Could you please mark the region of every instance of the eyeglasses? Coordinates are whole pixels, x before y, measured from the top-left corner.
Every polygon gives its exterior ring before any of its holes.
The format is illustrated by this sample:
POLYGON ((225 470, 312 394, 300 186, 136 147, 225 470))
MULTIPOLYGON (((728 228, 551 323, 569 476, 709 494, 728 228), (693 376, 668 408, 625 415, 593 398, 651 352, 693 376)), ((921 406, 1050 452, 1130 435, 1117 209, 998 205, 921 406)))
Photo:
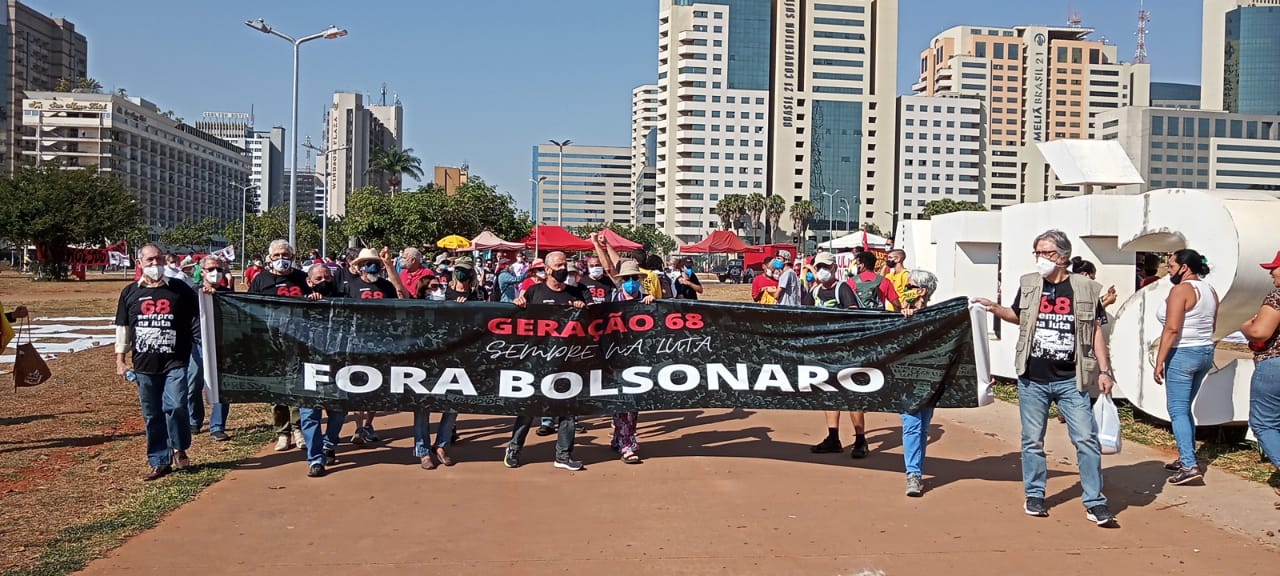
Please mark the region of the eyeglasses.
POLYGON ((907 284, 906 288, 912 290, 919 290, 920 286, 915 285, 911 284, 907 284))
POLYGON ((1058 251, 1033 251, 1033 254, 1037 257, 1051 258, 1058 255, 1058 251))

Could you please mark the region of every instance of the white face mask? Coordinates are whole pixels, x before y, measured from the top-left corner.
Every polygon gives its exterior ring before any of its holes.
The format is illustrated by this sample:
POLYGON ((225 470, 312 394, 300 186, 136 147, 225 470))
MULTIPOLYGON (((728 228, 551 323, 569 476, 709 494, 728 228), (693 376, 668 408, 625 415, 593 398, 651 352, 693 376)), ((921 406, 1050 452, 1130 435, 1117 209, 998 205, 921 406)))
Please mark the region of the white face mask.
POLYGON ((148 279, 152 281, 160 280, 164 273, 164 267, 160 265, 155 265, 151 266, 147 266, 142 269, 143 275, 148 279))
POLYGON ((1056 263, 1046 258, 1041 257, 1037 259, 1036 265, 1037 271, 1042 277, 1046 277, 1054 272, 1058 267, 1056 263))
POLYGON ((547 277, 546 271, 540 270, 536 272, 535 271, 535 276, 540 280, 545 280, 547 277))
POLYGON ((672 280, 676 280, 677 279, 681 276, 681 272, 677 270, 672 270, 667 273, 668 277, 672 280))
POLYGON ((292 268, 292 260, 285 258, 281 258, 283 259, 272 261, 271 266, 275 271, 280 272, 286 272, 292 268))
POLYGON ((429 300, 442 301, 445 297, 445 289, 436 289, 429 294, 428 297, 429 300))
POLYGON ((589 268, 589 274, 591 278, 596 279, 601 278, 604 274, 604 268, 601 266, 594 266, 589 268))
POLYGON ((206 273, 206 276, 211 284, 216 284, 220 281, 221 277, 221 273, 216 271, 206 273))
POLYGON ((567 277, 565 284, 569 286, 578 286, 578 276, 574 275, 571 275, 567 277))
POLYGON ((833 276, 832 272, 828 269, 824 269, 817 270, 816 277, 817 280, 822 283, 826 283, 830 282, 833 276))

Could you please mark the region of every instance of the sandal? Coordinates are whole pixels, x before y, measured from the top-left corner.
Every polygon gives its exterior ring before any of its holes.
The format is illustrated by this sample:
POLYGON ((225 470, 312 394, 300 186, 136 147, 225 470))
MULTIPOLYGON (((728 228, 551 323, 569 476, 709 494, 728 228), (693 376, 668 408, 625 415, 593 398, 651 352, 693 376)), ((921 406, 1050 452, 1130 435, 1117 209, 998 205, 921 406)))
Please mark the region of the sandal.
POLYGON ((624 463, 629 464, 638 464, 642 462, 641 458, 634 452, 630 451, 626 451, 622 453, 621 459, 624 463))
POLYGON ((432 455, 429 454, 420 458, 420 465, 422 469, 429 470, 434 470, 437 466, 437 465, 432 455))
POLYGON ((435 456, 439 463, 447 467, 453 466, 455 462, 450 458, 443 447, 437 447, 434 451, 435 456))

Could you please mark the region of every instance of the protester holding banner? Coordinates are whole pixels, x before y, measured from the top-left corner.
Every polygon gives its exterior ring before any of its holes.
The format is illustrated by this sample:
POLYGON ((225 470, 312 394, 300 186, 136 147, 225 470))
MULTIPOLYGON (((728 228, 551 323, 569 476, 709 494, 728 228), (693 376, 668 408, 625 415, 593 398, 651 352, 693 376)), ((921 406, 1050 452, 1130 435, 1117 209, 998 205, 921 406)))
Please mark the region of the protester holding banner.
POLYGON ((186 371, 191 359, 195 331, 199 330, 197 300, 194 292, 183 282, 165 277, 160 252, 155 246, 147 245, 140 250, 139 260, 144 269, 142 279, 125 287, 121 292, 115 317, 117 374, 131 382, 136 382, 143 415, 150 471, 143 480, 152 481, 164 477, 175 468, 182 469, 190 466, 187 452, 191 443, 191 430, 187 410, 188 387, 186 371), (132 350, 132 370, 124 357, 132 350))
MULTIPOLYGON (((283 297, 304 298, 312 292, 308 284, 306 275, 294 266, 294 248, 287 241, 279 239, 270 243, 268 251, 268 265, 263 273, 257 274, 251 282, 248 289, 249 293, 283 297)), ((305 450, 305 440, 299 424, 299 411, 297 406, 273 405, 273 424, 277 433, 276 451, 286 451, 293 445, 305 450)))
MULTIPOLYGON (((928 438, 928 432, 934 412, 936 397, 915 412, 901 414, 902 428, 902 438, 906 475, 906 495, 910 497, 919 497, 923 495, 924 488, 922 475, 928 438)), ((937 286, 937 277, 930 272, 922 270, 913 270, 908 273, 908 280, 903 288, 913 294, 914 300, 900 311, 906 317, 912 317, 916 311, 926 307, 937 286)))
MULTIPOLYGON (((831 252, 821 252, 814 257, 816 287, 812 291, 814 306, 825 308, 848 309, 857 309, 856 296, 850 282, 837 278, 835 271, 835 258, 831 252)), ((827 437, 821 442, 809 448, 812 453, 839 453, 843 451, 843 444, 839 433, 840 411, 825 411, 824 415, 827 427, 827 437)), ((855 441, 851 453, 851 458, 865 458, 867 450, 867 442, 865 438, 865 419, 862 412, 850 412, 850 419, 855 431, 855 441)))
MULTIPOLYGON (((611 276, 606 273, 606 269, 599 255, 592 255, 587 260, 587 275, 581 280, 581 284, 593 304, 597 304, 614 300, 616 291, 615 282, 611 276)), ((637 264, 636 269, 640 269, 637 264)))
MULTIPOLYGON (((196 330, 190 362, 187 369, 188 389, 188 410, 193 434, 199 433, 203 425, 204 415, 204 393, 205 383, 203 365, 203 350, 200 331, 196 330)), ((230 292, 229 277, 224 268, 224 263, 218 256, 210 255, 202 259, 200 264, 201 277, 200 288, 204 293, 230 292)), ((229 403, 218 402, 211 405, 209 427, 210 437, 216 441, 226 441, 231 438, 225 431, 229 410, 229 403)))
MULTIPOLYGON (((547 255, 545 265, 550 271, 543 283, 532 285, 512 303, 521 308, 531 305, 568 306, 581 309, 587 305, 579 292, 570 288, 565 282, 568 278, 567 259, 563 252, 555 251, 547 255)), ((554 467, 576 471, 584 469, 582 462, 572 459, 573 446, 575 439, 575 418, 568 416, 558 417, 558 435, 554 467)), ((504 456, 504 464, 509 468, 520 467, 520 454, 532 423, 532 417, 523 414, 517 417, 511 441, 504 456)))
MULTIPOLYGON (((448 454, 448 449, 455 439, 457 412, 451 411, 442 412, 434 443, 431 442, 430 427, 430 412, 426 410, 415 411, 413 430, 415 446, 414 453, 419 459, 421 467, 428 470, 435 469, 438 465, 453 466, 455 462, 448 454)), ((445 290, 444 302, 458 304, 479 300, 475 287, 476 279, 473 275, 475 268, 473 259, 469 257, 461 257, 454 263, 452 279, 445 290)))
MULTIPOLYGON (((637 464, 641 462, 637 438, 638 412, 633 411, 612 414, 613 427, 610 446, 613 450, 620 453, 622 462, 629 464, 637 464)), ((639 301, 644 304, 653 304, 654 296, 645 294, 642 287, 643 272, 635 261, 629 259, 623 261, 616 278, 620 288, 613 293, 613 302, 639 301)))
POLYGON ((1021 416, 1022 465, 1026 515, 1048 517, 1045 495, 1047 473, 1044 440, 1050 404, 1056 403, 1065 417, 1070 437, 1077 450, 1077 460, 1087 517, 1100 526, 1112 525, 1115 517, 1109 509, 1104 495, 1100 447, 1086 383, 1088 375, 1097 369, 1100 394, 1109 394, 1114 386, 1107 341, 1102 327, 1107 318, 1100 304, 1101 285, 1083 276, 1068 273, 1072 247, 1067 235, 1057 230, 1048 230, 1033 240, 1037 272, 1022 276, 1011 306, 1006 307, 986 299, 975 299, 1000 319, 1020 327, 1015 366, 1019 379, 1019 409, 1021 416))

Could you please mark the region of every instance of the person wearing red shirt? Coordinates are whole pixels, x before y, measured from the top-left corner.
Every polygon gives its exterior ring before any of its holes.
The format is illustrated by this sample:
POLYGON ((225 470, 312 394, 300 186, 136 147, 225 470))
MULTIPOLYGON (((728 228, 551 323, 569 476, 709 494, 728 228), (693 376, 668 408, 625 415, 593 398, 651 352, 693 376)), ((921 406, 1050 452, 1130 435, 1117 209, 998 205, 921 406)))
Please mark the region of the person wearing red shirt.
POLYGON ((778 290, 778 281, 776 275, 780 272, 771 267, 774 262, 780 262, 780 260, 772 260, 767 262, 763 273, 756 275, 752 282, 752 300, 757 303, 771 304, 775 304, 777 300, 778 290), (766 300, 762 302, 762 297, 766 300))
POLYGON ((529 288, 546 280, 547 275, 543 259, 535 259, 527 269, 526 276, 517 287, 517 298, 521 297, 529 288))
POLYGON ((418 287, 420 279, 433 276, 434 272, 428 267, 423 266, 423 257, 421 253, 417 248, 407 247, 402 250, 401 255, 401 268, 399 275, 402 284, 409 290, 414 290, 418 287))

